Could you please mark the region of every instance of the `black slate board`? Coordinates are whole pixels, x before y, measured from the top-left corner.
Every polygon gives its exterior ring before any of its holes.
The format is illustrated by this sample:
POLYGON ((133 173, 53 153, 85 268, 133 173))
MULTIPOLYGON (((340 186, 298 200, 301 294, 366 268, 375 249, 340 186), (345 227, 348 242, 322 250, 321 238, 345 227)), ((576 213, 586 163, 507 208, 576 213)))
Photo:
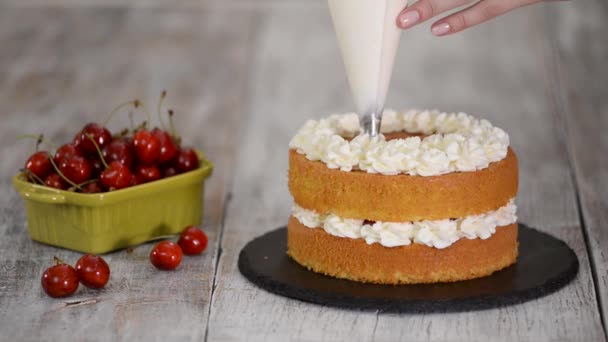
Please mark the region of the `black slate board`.
POLYGON ((309 271, 289 258, 286 253, 287 228, 283 227, 268 233, 249 242, 241 251, 238 262, 239 270, 245 277, 258 286, 272 293, 313 303, 334 307, 385 312, 421 313, 436 312, 448 312, 480 310, 520 303, 550 294, 566 285, 576 277, 579 265, 576 255, 563 241, 519 223, 519 256, 517 264, 484 278, 452 283, 416 285, 382 285, 368 284, 333 278, 309 271))

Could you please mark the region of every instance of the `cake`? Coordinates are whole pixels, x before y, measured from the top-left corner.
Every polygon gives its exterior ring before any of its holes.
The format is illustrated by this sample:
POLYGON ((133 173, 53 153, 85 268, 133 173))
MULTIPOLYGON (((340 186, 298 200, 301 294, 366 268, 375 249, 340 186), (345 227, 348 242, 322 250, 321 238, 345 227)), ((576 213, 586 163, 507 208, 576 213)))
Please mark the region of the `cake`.
POLYGON ((376 137, 360 134, 358 116, 354 114, 341 114, 318 120, 309 120, 290 141, 288 184, 295 203, 288 224, 288 255, 299 264, 315 272, 355 281, 385 284, 406 284, 462 281, 489 275, 515 263, 518 255, 518 227, 514 200, 518 187, 518 162, 515 153, 509 146, 509 137, 504 131, 485 120, 478 120, 468 114, 410 110, 405 112, 385 111, 382 123, 382 134, 376 137))

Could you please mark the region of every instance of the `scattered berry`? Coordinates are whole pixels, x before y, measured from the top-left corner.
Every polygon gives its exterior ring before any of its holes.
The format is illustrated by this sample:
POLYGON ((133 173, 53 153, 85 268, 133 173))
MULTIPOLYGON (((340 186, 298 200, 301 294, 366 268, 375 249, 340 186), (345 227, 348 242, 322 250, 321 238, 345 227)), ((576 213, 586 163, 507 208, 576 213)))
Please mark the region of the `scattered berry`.
POLYGON ((176 244, 172 242, 168 241, 162 241, 155 246, 152 250, 150 254, 150 260, 153 265, 157 268, 161 270, 172 270, 176 268, 180 263, 182 258, 182 251, 180 247, 176 244))
POLYGON ((108 282, 110 275, 110 269, 107 263, 101 257, 89 254, 81 257, 76 264, 76 271, 79 279, 82 284, 90 288, 99 289, 104 287, 108 282))
POLYGON ((77 290, 79 282, 77 272, 72 266, 63 263, 51 267, 45 270, 41 279, 41 283, 44 290, 49 296, 56 298, 68 296, 72 294, 77 290))
POLYGON ((203 231, 198 228, 193 226, 188 226, 182 233, 178 242, 178 244, 181 248, 184 254, 189 255, 197 255, 202 253, 206 248, 208 243, 208 239, 206 235, 203 231))

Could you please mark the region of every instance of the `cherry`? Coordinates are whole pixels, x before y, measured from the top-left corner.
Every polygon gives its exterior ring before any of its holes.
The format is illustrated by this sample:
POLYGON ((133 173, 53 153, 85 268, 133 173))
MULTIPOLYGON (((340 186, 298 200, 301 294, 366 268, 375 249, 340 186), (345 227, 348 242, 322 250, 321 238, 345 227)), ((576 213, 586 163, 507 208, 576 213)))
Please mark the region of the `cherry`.
POLYGON ((55 298, 68 296, 74 293, 77 289, 79 284, 77 272, 72 266, 65 264, 59 264, 46 269, 44 272, 41 279, 41 283, 44 290, 48 295, 55 298))
POLYGON ((30 156, 25 165, 25 169, 27 170, 40 179, 43 180, 53 172, 53 166, 50 160, 49 153, 45 151, 39 151, 30 156))
POLYGON ((158 158, 158 163, 165 163, 173 159, 177 152, 177 147, 175 143, 169 133, 158 128, 154 128, 151 133, 159 140, 160 146, 160 150, 158 158))
POLYGON ((208 243, 208 239, 206 235, 203 231, 198 228, 193 226, 189 226, 181 233, 179 241, 178 239, 178 244, 181 248, 184 254, 189 255, 194 255, 201 254, 206 248, 208 243))
POLYGON ((176 161, 175 160, 175 165, 177 169, 180 173, 191 171, 199 167, 199 161, 198 156, 195 151, 191 148, 184 148, 179 150, 176 161))
POLYGON ((145 183, 145 182, 141 175, 137 174, 133 174, 131 180, 131 185, 134 186, 140 185, 145 183))
POLYGON ((134 162, 135 157, 132 143, 129 141, 130 139, 125 138, 123 139, 118 139, 114 140, 109 144, 102 148, 102 152, 103 156, 108 163, 115 161, 117 161, 125 165, 130 169, 132 169, 134 162))
POLYGON ((168 167, 164 167, 161 171, 162 178, 168 178, 176 175, 180 173, 179 172, 175 166, 166 166, 168 167))
POLYGON ((110 143, 112 139, 112 136, 109 130, 102 126, 98 124, 94 123, 86 124, 79 134, 75 137, 74 143, 77 147, 79 149, 86 153, 91 154, 96 153, 96 147, 89 137, 91 137, 100 148, 110 143))
POLYGON ((105 167, 99 156, 93 155, 91 155, 88 159, 91 165, 92 169, 92 176, 93 178, 98 177, 105 168, 105 167))
POLYGON ((57 189, 64 190, 68 188, 68 185, 63 178, 56 173, 53 173, 45 178, 44 181, 45 185, 49 187, 57 189))
POLYGON ((103 188, 101 186, 99 182, 92 182, 82 186, 82 192, 90 194, 99 193, 103 192, 103 188))
POLYGON ((82 284, 90 288, 99 289, 104 287, 108 282, 110 275, 110 269, 107 263, 101 257, 89 254, 81 257, 76 264, 76 271, 79 279, 82 284))
POLYGON ((64 160, 59 166, 59 169, 64 176, 72 182, 76 184, 80 184, 86 182, 91 178, 93 170, 90 162, 83 157, 75 155, 64 160))
POLYGON ((176 268, 180 263, 182 258, 182 251, 180 247, 176 244, 172 242, 168 241, 162 241, 155 246, 152 250, 150 254, 150 260, 153 265, 157 268, 163 270, 172 270, 176 268))
POLYGON ((156 162, 160 154, 160 142, 158 138, 149 131, 145 129, 141 129, 133 135, 133 145, 135 149, 136 154, 139 160, 147 164, 152 164, 156 162))
POLYGON ((160 171, 157 166, 153 165, 148 165, 140 164, 136 167, 135 172, 135 174, 139 176, 142 182, 145 183, 153 181, 160 179, 160 171))
POLYGON ((68 143, 63 145, 55 152, 54 159, 55 164, 60 165, 63 161, 68 159, 73 156, 83 156, 74 143, 68 143))
POLYGON ((117 161, 113 161, 106 170, 103 171, 100 176, 100 183, 106 188, 112 190, 117 190, 125 188, 129 186, 131 182, 132 174, 127 166, 117 161))

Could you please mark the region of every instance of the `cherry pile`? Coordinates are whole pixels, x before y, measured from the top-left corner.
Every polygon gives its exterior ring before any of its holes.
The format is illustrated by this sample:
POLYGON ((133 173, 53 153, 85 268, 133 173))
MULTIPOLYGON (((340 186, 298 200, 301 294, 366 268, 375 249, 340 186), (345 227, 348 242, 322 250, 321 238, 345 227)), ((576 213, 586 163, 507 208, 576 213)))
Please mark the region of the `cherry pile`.
POLYGON ((101 257, 88 254, 80 258, 76 264, 76 268, 64 263, 56 257, 55 259, 56 265, 50 267, 44 271, 41 279, 41 283, 44 290, 50 297, 58 298, 68 296, 76 292, 80 283, 90 288, 97 289, 103 288, 109 280, 110 274, 110 269, 107 263, 101 257))
MULTIPOLYGON (((98 193, 122 189, 170 177, 197 169, 199 165, 199 159, 194 149, 181 146, 181 139, 175 133, 173 126, 173 111, 168 110, 170 130, 157 127, 148 130, 147 121, 132 129, 124 129, 114 134, 109 131, 105 124, 89 123, 77 132, 73 140, 62 145, 52 153, 48 151, 38 151, 38 147, 44 141, 41 135, 38 139, 36 152, 29 157, 22 171, 30 182, 53 188, 88 193, 98 193)), ((126 106, 143 107, 137 99, 117 107, 109 116, 106 122, 110 120, 117 111, 126 106)), ((161 106, 167 92, 162 91, 158 107, 159 120, 162 127, 161 106)))

